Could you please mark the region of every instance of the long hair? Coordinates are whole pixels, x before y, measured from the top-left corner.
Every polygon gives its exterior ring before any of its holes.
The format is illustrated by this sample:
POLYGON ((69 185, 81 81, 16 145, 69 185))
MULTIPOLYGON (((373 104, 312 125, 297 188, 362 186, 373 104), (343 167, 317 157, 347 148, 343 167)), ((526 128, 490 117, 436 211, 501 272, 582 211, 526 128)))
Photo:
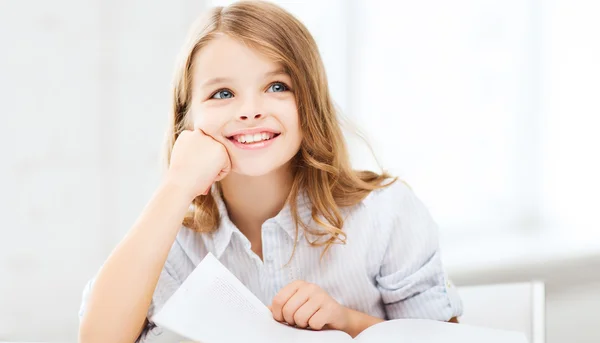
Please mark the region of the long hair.
MULTIPOLYGON (((179 134, 189 126, 187 113, 190 108, 193 60, 195 54, 219 34, 225 34, 242 42, 282 65, 292 80, 303 139, 293 162, 294 179, 288 199, 298 238, 298 230, 302 229, 314 238, 308 242, 314 246, 326 245, 323 254, 335 243, 346 243, 346 236, 342 229, 344 221, 340 209, 357 204, 372 191, 387 186, 397 180, 384 173, 353 170, 336 111, 330 94, 323 64, 315 41, 304 25, 292 15, 275 4, 259 1, 241 1, 226 7, 214 7, 194 23, 179 57, 174 76, 173 89, 173 103, 166 143, 166 160, 168 165, 173 146, 179 134), (319 228, 311 228, 299 218, 296 201, 300 192, 305 192, 312 207, 312 218, 319 228)), ((219 227, 220 216, 215 199, 209 194, 195 198, 189 212, 184 218, 183 225, 193 230, 204 232, 213 232, 219 227)))

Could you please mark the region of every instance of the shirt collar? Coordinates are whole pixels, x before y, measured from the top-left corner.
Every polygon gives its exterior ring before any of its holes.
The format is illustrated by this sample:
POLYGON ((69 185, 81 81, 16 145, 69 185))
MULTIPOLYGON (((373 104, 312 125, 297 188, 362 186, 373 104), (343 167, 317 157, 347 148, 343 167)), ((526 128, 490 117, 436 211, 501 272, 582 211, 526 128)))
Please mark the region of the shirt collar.
MULTIPOLYGON (((226 206, 220 192, 219 188, 215 184, 210 191, 215 200, 220 216, 219 227, 212 235, 214 250, 212 253, 219 259, 225 250, 230 243, 233 235, 238 235, 247 248, 250 249, 250 243, 247 239, 229 218, 226 206)), ((280 229, 284 230, 293 241, 296 236, 296 229, 292 215, 291 207, 288 201, 280 212, 274 217, 267 220, 265 224, 273 223, 280 229)), ((296 198, 298 216, 301 221, 310 227, 312 221, 312 208, 310 200, 305 192, 300 192, 296 198)), ((303 237, 303 228, 299 223, 298 232, 298 240, 303 237)))
MULTIPOLYGON (((288 200, 280 212, 275 217, 268 220, 267 222, 274 221, 282 229, 287 232, 292 240, 296 237, 296 227, 293 219, 291 206, 288 200)), ((296 199, 297 214, 300 220, 306 225, 310 226, 312 222, 312 205, 306 193, 300 191, 296 199)), ((303 237, 304 231, 300 223, 298 226, 298 239, 303 237)))

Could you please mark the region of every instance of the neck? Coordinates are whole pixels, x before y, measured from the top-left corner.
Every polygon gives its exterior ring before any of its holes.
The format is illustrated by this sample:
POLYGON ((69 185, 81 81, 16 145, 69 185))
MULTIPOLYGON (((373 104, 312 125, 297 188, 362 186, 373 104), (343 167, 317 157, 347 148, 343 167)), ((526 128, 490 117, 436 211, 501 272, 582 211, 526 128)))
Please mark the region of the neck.
POLYGON ((231 173, 221 181, 221 186, 225 203, 227 207, 228 214, 232 222, 238 227, 241 232, 249 238, 254 237, 260 237, 260 228, 265 221, 277 215, 285 205, 287 199, 292 186, 293 174, 289 163, 288 164, 266 175, 254 177, 231 173))

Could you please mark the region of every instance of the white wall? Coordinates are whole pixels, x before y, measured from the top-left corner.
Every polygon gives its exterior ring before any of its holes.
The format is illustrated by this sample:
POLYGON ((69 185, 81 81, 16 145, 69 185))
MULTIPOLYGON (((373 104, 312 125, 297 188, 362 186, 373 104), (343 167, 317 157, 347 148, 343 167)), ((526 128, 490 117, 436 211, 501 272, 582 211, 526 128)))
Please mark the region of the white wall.
POLYGON ((98 0, 20 1, 0 1, 0 101, 2 112, 0 123, 1 174, 0 181, 1 236, 0 243, 0 340, 76 340, 77 314, 82 288, 137 216, 158 180, 160 146, 169 106, 169 87, 175 56, 190 23, 202 5, 201 1, 115 1, 98 0))

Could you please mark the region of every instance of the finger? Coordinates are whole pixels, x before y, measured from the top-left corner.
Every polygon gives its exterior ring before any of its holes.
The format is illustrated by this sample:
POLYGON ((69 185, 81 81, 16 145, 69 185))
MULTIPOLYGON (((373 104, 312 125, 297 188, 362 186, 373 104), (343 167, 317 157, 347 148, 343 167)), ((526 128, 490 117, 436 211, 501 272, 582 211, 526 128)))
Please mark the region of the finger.
POLYGON ((284 319, 282 311, 283 307, 290 297, 301 287, 302 283, 301 281, 296 281, 287 285, 281 289, 273 299, 271 307, 272 307, 272 311, 274 319, 281 322, 285 320, 284 319))
POLYGON ((216 181, 214 182, 220 181, 226 177, 229 173, 231 170, 231 164, 232 164, 230 156, 226 146, 220 141, 203 129, 199 127, 195 129, 197 130, 204 135, 210 138, 215 142, 221 145, 225 151, 226 155, 227 155, 227 159, 225 167, 221 169, 214 181, 216 181))
POLYGON ((224 170, 226 176, 231 170, 232 168, 231 154, 230 156, 229 152, 225 146, 226 153, 227 151, 227 155, 228 161, 227 159, 227 164, 224 170))
POLYGON ((195 129, 197 130, 203 134, 207 136, 211 137, 210 135, 206 133, 203 129, 199 128, 195 129))
POLYGON ((312 292, 312 288, 307 285, 302 285, 295 294, 290 297, 283 307, 282 311, 284 319, 288 324, 293 325, 297 324, 294 318, 296 313, 305 303, 309 301, 312 292))
POLYGON ((215 182, 223 180, 229 173, 231 170, 231 163, 230 158, 228 153, 228 162, 224 168, 220 171, 215 179, 215 182))
POLYGON ((216 181, 220 181, 226 177, 232 169, 232 165, 231 156, 228 149, 227 148, 224 143, 220 141, 209 135, 209 137, 222 146, 223 150, 225 151, 226 157, 225 165, 218 174, 215 180, 216 181))
POLYGON ((212 139, 216 142, 223 145, 222 142, 221 142, 211 134, 209 133, 210 131, 201 128, 197 128, 198 131, 204 135, 212 139))
POLYGON ((217 175, 216 179, 215 177, 215 182, 220 181, 226 177, 229 173, 231 169, 230 165, 230 161, 217 175))
POLYGON ((295 313, 293 318, 296 326, 303 328, 306 328, 311 317, 320 309, 321 303, 318 299, 314 298, 310 298, 307 302, 302 305, 295 313))
POLYGON ((311 329, 316 330, 322 330, 325 326, 327 324, 328 314, 326 310, 322 308, 321 308, 315 312, 308 321, 308 324, 311 329))
POLYGON ((220 144, 225 148, 225 146, 222 142, 217 139, 215 135, 211 134, 212 131, 206 130, 207 129, 198 128, 196 129, 204 135, 212 139, 216 142, 220 144))

